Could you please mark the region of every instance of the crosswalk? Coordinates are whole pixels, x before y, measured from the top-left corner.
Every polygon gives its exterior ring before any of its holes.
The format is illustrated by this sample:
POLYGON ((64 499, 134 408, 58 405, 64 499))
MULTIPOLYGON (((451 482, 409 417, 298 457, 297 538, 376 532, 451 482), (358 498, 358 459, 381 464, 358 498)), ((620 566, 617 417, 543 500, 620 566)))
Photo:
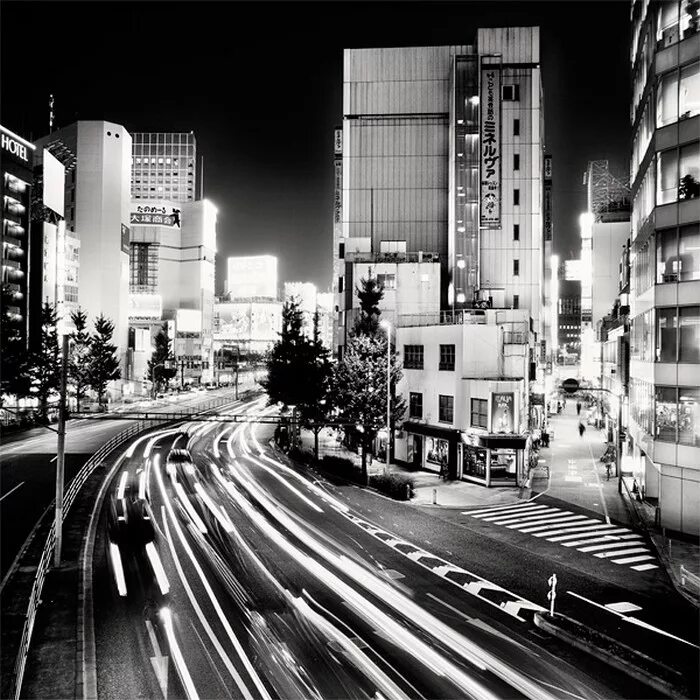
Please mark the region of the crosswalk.
POLYGON ((659 568, 655 557, 646 545, 642 536, 627 528, 611 524, 595 518, 554 507, 530 502, 525 502, 514 505, 491 507, 461 513, 478 520, 528 534, 595 557, 602 560, 607 560, 617 565, 629 566, 634 571, 643 572, 659 568))

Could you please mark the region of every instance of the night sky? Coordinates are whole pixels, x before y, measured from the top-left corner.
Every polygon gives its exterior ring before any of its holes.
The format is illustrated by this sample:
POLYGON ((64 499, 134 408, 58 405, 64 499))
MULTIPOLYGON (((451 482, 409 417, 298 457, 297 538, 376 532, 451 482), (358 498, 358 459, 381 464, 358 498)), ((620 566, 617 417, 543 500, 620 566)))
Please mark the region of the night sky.
POLYGON ((478 26, 540 25, 545 104, 546 145, 554 160, 554 248, 565 258, 578 256, 578 215, 585 205, 582 175, 588 160, 606 158, 623 171, 627 168, 629 144, 629 3, 625 1, 577 2, 292 2, 118 2, 4 2, 1 11, 1 121, 6 127, 32 140, 48 131, 48 94, 54 92, 57 127, 82 119, 105 119, 123 124, 130 131, 194 131, 204 163, 204 193, 219 207, 217 291, 223 290, 224 258, 232 254, 274 254, 280 257, 280 280, 309 280, 325 288, 331 279, 333 172, 333 127, 342 120, 342 48, 472 43, 478 26))

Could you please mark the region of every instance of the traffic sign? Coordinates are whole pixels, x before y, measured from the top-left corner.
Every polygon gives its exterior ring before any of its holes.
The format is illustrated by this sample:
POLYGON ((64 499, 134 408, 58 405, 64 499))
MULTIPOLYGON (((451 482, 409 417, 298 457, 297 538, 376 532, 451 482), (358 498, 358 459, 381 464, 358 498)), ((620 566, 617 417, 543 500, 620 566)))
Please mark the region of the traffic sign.
POLYGON ((566 378, 562 383, 562 388, 568 393, 574 393, 579 390, 579 381, 574 378, 566 378))

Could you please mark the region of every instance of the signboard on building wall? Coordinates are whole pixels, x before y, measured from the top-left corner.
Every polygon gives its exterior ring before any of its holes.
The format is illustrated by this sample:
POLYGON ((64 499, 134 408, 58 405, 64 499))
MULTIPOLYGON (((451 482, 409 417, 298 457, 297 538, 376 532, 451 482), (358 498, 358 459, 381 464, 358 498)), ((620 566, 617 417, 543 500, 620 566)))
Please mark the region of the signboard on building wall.
POLYGON ((43 151, 43 204, 60 216, 64 217, 65 170, 63 164, 57 159, 45 148, 43 151))
POLYGON ((507 392, 505 393, 492 393, 491 412, 491 433, 514 433, 514 392, 507 392))
POLYGON ((181 228, 181 210, 173 207, 141 205, 130 213, 130 221, 131 225, 155 225, 181 228))
POLYGON ((130 231, 129 227, 124 224, 121 224, 121 249, 123 253, 130 254, 130 231))
POLYGON ((14 159, 31 166, 32 153, 34 146, 25 141, 0 125, 0 144, 2 149, 13 156, 14 159))
POLYGON ((484 65, 481 72, 481 93, 480 100, 481 114, 480 137, 481 160, 480 211, 480 227, 485 228, 500 228, 501 220, 501 154, 500 131, 500 67, 484 65))
POLYGON ((129 293, 129 318, 154 319, 160 319, 162 315, 162 299, 159 294, 129 293))
POLYGON ((343 146, 343 132, 342 127, 336 127, 334 131, 334 152, 336 156, 342 156, 343 146))
POLYGON ((552 155, 544 155, 544 186, 543 190, 544 196, 543 208, 544 224, 544 241, 551 241, 553 238, 552 203, 552 155))
MULTIPOLYGON (((336 158, 334 166, 334 228, 336 228, 342 224, 342 159, 336 158)), ((342 236, 342 228, 340 232, 342 236)))

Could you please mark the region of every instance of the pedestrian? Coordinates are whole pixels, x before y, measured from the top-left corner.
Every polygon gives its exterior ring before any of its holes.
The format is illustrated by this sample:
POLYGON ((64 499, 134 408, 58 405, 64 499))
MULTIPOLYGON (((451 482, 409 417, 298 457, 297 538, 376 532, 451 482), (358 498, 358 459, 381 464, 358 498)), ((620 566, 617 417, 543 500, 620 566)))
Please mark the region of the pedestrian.
POLYGON ((580 400, 578 400, 576 404, 576 407, 577 415, 580 415, 582 405, 580 400))
POLYGON ((581 422, 579 422, 578 429, 580 437, 583 437, 583 435, 586 429, 585 425, 581 422))

